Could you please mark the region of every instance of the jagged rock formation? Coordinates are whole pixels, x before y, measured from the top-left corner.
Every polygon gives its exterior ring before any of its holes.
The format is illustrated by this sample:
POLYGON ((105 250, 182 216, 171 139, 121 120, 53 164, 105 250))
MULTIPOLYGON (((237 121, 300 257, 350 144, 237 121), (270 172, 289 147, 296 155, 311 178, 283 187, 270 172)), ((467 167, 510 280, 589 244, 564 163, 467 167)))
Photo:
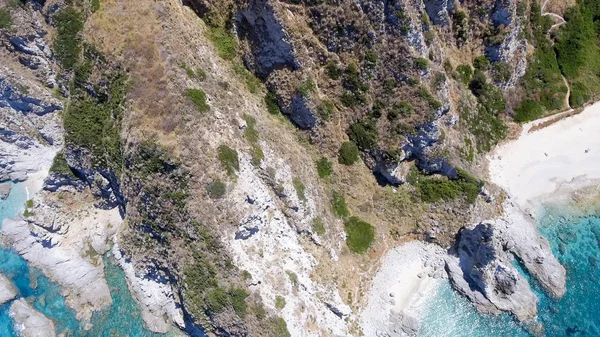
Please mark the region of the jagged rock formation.
POLYGON ((472 229, 465 228, 458 234, 457 247, 456 247, 458 258, 448 258, 446 266, 454 287, 461 293, 470 299, 479 311, 498 314, 501 311, 507 311, 513 314, 520 321, 530 320, 537 316, 537 298, 533 293, 524 277, 512 266, 510 258, 503 250, 502 243, 494 233, 495 229, 493 224, 484 223, 476 226, 472 229))
POLYGON ((508 204, 505 207, 505 215, 494 222, 478 224, 473 228, 464 228, 458 235, 455 255, 447 258, 446 267, 455 289, 470 299, 479 311, 497 314, 501 311, 508 311, 521 321, 530 320, 537 315, 537 298, 531 291, 528 283, 512 264, 513 254, 531 275, 539 281, 550 294, 559 299, 565 294, 566 272, 552 252, 547 240, 539 235, 533 226, 519 210, 508 204))

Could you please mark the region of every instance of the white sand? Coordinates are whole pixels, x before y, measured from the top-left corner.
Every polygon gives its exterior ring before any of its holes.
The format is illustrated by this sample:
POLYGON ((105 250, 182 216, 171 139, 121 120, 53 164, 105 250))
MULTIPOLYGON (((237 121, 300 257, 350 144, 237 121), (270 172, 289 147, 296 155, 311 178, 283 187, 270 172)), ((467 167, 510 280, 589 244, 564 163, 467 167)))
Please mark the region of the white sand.
POLYGON ((505 189, 512 199, 524 210, 530 210, 538 206, 537 201, 550 196, 566 184, 590 185, 600 178, 600 103, 596 103, 577 115, 568 117, 540 130, 528 132, 532 126, 537 125, 544 121, 539 121, 526 124, 521 135, 517 140, 509 142, 496 148, 490 156, 490 165, 489 169, 492 182, 505 189))
POLYGON ((429 286, 435 280, 428 275, 433 273, 436 265, 440 274, 443 269, 443 258, 445 253, 442 248, 417 241, 412 241, 389 251, 383 259, 382 263, 374 279, 368 295, 368 302, 361 314, 361 325, 365 336, 377 336, 395 329, 391 324, 393 315, 400 312, 411 317, 411 307, 423 297, 429 286))

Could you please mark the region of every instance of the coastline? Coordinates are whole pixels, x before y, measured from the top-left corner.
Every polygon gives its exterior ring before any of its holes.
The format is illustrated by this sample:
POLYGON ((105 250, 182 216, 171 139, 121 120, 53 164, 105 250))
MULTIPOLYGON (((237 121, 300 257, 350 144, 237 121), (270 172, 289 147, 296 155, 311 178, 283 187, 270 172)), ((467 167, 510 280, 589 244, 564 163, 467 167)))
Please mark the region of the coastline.
POLYGON ((600 171, 596 168, 600 160, 600 137, 597 137, 597 130, 600 130, 600 101, 585 108, 582 112, 559 120, 546 127, 529 132, 534 127, 544 122, 543 120, 531 122, 524 125, 520 137, 499 146, 489 155, 489 172, 491 181, 506 191, 510 200, 515 203, 525 212, 536 218, 545 202, 568 196, 576 191, 590 186, 599 185, 600 179, 600 171))
POLYGON ((419 320, 413 308, 431 293, 431 288, 435 286, 436 280, 445 278, 444 266, 446 253, 441 247, 419 241, 409 241, 389 251, 386 255, 374 279, 368 295, 368 303, 361 313, 361 325, 365 336, 397 335, 398 331, 403 331, 405 335, 413 336, 418 334, 419 326, 419 320))
MULTIPOLYGON (((507 194, 502 206, 503 212, 493 220, 502 239, 508 243, 513 254, 531 257, 531 251, 523 251, 522 247, 536 247, 535 252, 545 257, 545 267, 531 263, 529 272, 556 292, 557 297, 561 297, 560 288, 564 289, 562 267, 551 251, 547 241, 539 233, 536 223, 554 207, 566 210, 565 219, 597 214, 600 210, 600 138, 596 134, 600 127, 600 102, 588 106, 577 114, 572 110, 523 125, 519 137, 498 146, 488 156, 490 182, 502 188, 507 194)), ((369 291, 369 301, 361 313, 361 324, 365 336, 378 336, 383 332, 397 327, 398 319, 406 316, 418 322, 409 324, 418 327, 422 312, 422 306, 435 292, 433 287, 437 284, 427 271, 427 267, 449 255, 441 247, 437 254, 431 254, 435 249, 430 245, 416 241, 409 241, 387 253, 369 291)), ((406 331, 401 324, 400 329, 409 335, 406 331)))

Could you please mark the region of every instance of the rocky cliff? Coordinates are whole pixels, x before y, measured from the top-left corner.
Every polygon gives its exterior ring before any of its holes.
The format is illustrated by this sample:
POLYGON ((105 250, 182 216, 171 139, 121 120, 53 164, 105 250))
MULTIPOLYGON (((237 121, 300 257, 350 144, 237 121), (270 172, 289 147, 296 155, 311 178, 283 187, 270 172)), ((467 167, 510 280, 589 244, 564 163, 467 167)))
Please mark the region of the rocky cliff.
POLYGON ((456 287, 485 312, 511 311, 520 321, 536 316, 536 297, 511 262, 513 254, 556 298, 564 295, 564 271, 534 230, 515 234, 514 218, 488 223, 501 210, 502 191, 486 182, 486 152, 507 137, 516 123, 567 107, 569 81, 579 81, 591 95, 595 88, 575 76, 563 78, 553 43, 567 43, 549 31, 562 28, 549 22, 554 2, 542 8, 536 1, 485 0, 481 1, 417 0, 408 1, 208 0, 111 2, 102 0, 26 1, 0 5, 0 114, 0 182, 33 180, 33 173, 51 171, 22 219, 4 224, 4 240, 62 286, 68 302, 83 320, 109 302, 101 257, 111 253, 125 271, 132 292, 141 305, 148 328, 161 333, 177 328, 195 337, 201 330, 216 336, 360 336, 360 314, 381 256, 407 238, 423 239, 454 250, 446 265, 456 287), (56 265, 71 264, 70 273, 59 272, 56 265), (459 231, 468 222, 480 225, 459 231))

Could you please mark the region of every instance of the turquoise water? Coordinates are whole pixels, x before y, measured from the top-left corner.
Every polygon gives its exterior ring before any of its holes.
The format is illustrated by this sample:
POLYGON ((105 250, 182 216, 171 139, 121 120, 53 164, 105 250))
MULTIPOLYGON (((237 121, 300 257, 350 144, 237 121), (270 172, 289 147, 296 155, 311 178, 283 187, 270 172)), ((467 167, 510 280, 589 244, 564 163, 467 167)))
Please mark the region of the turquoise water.
MULTIPOLYGON (((533 290, 540 299, 538 307, 539 313, 538 319, 544 326, 544 336, 549 337, 584 336, 600 336, 600 218, 596 217, 579 218, 573 222, 560 221, 559 210, 552 210, 538 224, 539 231, 550 241, 554 253, 565 267, 567 271, 567 293, 561 300, 556 301, 547 296, 538 284, 527 277, 533 285, 533 290)), ((428 296, 418 308, 417 314, 421 317, 421 331, 423 337, 488 337, 493 336, 524 337, 532 336, 507 314, 496 317, 477 313, 469 302, 454 292, 447 281, 439 281, 434 294, 428 296)))
MULTIPOLYGON (((49 280, 39 271, 28 266, 26 261, 17 254, 9 250, 0 249, 0 272, 10 279, 18 290, 20 297, 24 297, 33 304, 34 308, 53 320, 58 333, 64 332, 66 337, 157 337, 166 335, 153 333, 144 329, 140 308, 132 297, 127 287, 124 273, 109 258, 105 258, 106 267, 105 272, 114 304, 103 311, 94 313, 91 323, 93 327, 87 332, 77 319, 73 311, 66 306, 64 297, 60 293, 58 285, 49 280)), ((27 193, 22 185, 16 184, 7 199, 0 202, 0 220, 9 217, 15 217, 22 210, 27 197, 27 193)), ((0 337, 18 337, 12 327, 12 321, 8 314, 10 303, 0 306, 0 337)))

